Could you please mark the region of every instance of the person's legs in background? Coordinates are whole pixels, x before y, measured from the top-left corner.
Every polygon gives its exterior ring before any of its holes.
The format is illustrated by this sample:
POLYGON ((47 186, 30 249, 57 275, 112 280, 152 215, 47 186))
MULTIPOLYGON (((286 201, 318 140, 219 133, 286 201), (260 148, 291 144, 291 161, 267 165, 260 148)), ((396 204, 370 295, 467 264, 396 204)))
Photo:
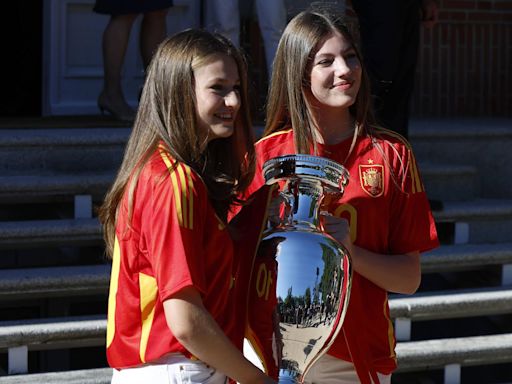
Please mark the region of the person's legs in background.
POLYGON ((144 67, 145 71, 150 63, 152 57, 158 46, 165 38, 167 35, 167 30, 166 17, 168 12, 168 8, 161 10, 145 13, 141 22, 140 37, 140 50, 144 67))
POLYGON ((267 70, 270 78, 271 75, 273 59, 282 33, 286 25, 286 21, 287 14, 285 2, 284 0, 275 0, 271 1, 265 0, 255 0, 256 10, 260 29, 263 41, 265 51, 267 70))
POLYGON ((211 32, 219 33, 230 39, 235 46, 240 47, 240 20, 238 0, 208 0, 204 2, 205 4, 205 28, 211 32))
POLYGON ((398 52, 400 59, 397 64, 391 86, 388 94, 383 97, 379 116, 386 127, 396 131, 408 139, 409 113, 410 100, 413 91, 419 44, 419 29, 420 25, 419 10, 417 1, 403 1, 403 7, 400 11, 399 17, 401 28, 401 36, 398 52))
MULTIPOLYGON (((378 122, 387 128, 397 132, 408 139, 409 115, 410 100, 413 90, 419 45, 420 33, 420 0, 359 0, 352 3, 359 20, 362 48, 364 60, 371 82, 374 111, 378 122)), ((431 210, 443 210, 443 201, 429 199, 431 210)))
POLYGON ((121 72, 128 44, 130 33, 137 14, 130 14, 126 15, 113 15, 104 31, 103 38, 104 83, 104 86, 98 98, 98 106, 102 112, 107 111, 115 117, 121 120, 133 120, 135 113, 133 109, 127 103, 124 96, 121 83, 121 72))
POLYGON ((371 80, 372 92, 374 99, 374 108, 378 121, 385 127, 408 137, 409 101, 413 87, 419 40, 419 0, 392 0, 384 2, 380 0, 360 0, 352 3, 359 20, 361 35, 361 43, 365 64, 371 80))

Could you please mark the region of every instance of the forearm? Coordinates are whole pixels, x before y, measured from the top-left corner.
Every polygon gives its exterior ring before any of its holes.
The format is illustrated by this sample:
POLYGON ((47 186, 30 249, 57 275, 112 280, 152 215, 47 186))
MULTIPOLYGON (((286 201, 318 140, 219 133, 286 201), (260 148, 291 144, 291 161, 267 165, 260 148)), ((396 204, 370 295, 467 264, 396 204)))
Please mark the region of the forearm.
POLYGON ((349 223, 346 219, 335 217, 329 214, 322 214, 322 223, 326 232, 339 242, 344 245, 352 257, 352 261, 353 269, 366 278, 387 291, 398 293, 412 294, 418 289, 421 279, 421 273, 420 256, 419 252, 414 252, 406 254, 398 254, 392 255, 376 253, 360 247, 354 244, 351 239, 349 223))
POLYGON ((351 245, 350 253, 352 257, 353 269, 366 278, 387 291, 396 293, 411 294, 417 290, 421 281, 421 274, 420 257, 419 252, 407 254, 388 255, 375 253, 355 245, 351 245))
POLYGON ((244 357, 242 353, 235 347, 205 308, 200 304, 178 298, 174 298, 163 302, 169 327, 181 344, 193 355, 205 363, 217 369, 238 382, 243 384, 270 383, 267 376, 244 357))

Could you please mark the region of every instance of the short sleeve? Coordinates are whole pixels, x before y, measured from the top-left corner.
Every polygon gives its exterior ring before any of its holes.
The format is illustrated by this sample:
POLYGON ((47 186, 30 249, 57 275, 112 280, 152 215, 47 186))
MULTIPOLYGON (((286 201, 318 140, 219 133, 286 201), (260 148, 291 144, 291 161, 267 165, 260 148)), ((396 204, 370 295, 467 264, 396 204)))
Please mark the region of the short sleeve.
POLYGON ((144 214, 146 223, 144 227, 147 232, 148 246, 148 257, 151 263, 158 287, 161 300, 163 301, 185 287, 192 286, 204 294, 206 290, 204 263, 202 263, 205 225, 204 218, 205 203, 207 198, 206 190, 202 182, 189 167, 182 164, 178 163, 165 170, 167 174, 156 176, 150 181, 151 189, 147 210, 144 214))
POLYGON ((393 189, 394 193, 392 204, 389 245, 392 253, 399 254, 417 251, 424 252, 439 246, 435 224, 425 190, 412 149, 408 146, 401 146, 402 152, 402 156, 396 158, 393 164, 395 181, 397 182, 396 188, 393 189))

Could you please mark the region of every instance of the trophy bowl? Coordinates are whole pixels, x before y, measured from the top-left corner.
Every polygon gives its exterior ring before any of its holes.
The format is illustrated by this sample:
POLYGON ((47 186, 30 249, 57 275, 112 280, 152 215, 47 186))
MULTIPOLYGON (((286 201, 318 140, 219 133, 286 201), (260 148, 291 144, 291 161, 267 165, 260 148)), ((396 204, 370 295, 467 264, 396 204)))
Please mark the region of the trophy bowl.
POLYGON ((309 155, 289 155, 270 159, 263 165, 263 173, 267 184, 279 183, 279 214, 263 233, 254 262, 249 291, 248 320, 247 338, 260 360, 267 374, 277 379, 279 383, 301 383, 310 368, 329 348, 341 329, 348 305, 352 274, 350 257, 346 249, 322 229, 319 214, 325 196, 340 198, 349 179, 348 171, 341 165, 326 158, 309 155))

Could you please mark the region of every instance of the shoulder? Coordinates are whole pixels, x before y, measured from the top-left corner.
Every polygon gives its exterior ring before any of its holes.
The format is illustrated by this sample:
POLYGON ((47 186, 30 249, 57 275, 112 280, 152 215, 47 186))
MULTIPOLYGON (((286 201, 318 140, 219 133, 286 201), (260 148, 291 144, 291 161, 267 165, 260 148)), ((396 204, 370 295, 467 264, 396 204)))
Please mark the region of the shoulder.
POLYGON ((139 180, 139 187, 146 188, 151 188, 156 191, 165 189, 175 195, 179 194, 186 195, 200 193, 205 187, 203 182, 199 175, 188 165, 175 159, 163 146, 159 146, 150 157, 148 161, 143 168, 139 180))
POLYGON ((411 144, 403 136, 393 131, 382 128, 374 128, 372 133, 368 138, 371 142, 371 147, 378 152, 383 164, 391 170, 390 175, 404 190, 408 190, 412 184, 412 192, 424 191, 419 173, 417 162, 411 144))
POLYGON ((413 150, 408 140, 404 137, 398 133, 388 129, 378 126, 373 126, 371 131, 372 131, 371 137, 377 142, 379 142, 382 144, 391 145, 397 148, 402 148, 406 150, 413 150))
POLYGON ((276 153, 283 149, 293 145, 293 130, 291 128, 275 132, 264 137, 257 141, 255 145, 257 155, 259 157, 276 152, 276 153))
POLYGON ((390 165, 395 164, 395 165, 408 163, 414 156, 412 147, 408 140, 401 135, 388 129, 376 126, 374 126, 367 134, 363 136, 359 143, 359 147, 361 154, 369 151, 374 152, 376 156, 381 157, 390 165))
POLYGON ((268 135, 258 140, 255 145, 259 148, 263 148, 270 147, 282 144, 287 143, 291 140, 293 140, 293 130, 290 128, 284 130, 278 131, 268 135))

